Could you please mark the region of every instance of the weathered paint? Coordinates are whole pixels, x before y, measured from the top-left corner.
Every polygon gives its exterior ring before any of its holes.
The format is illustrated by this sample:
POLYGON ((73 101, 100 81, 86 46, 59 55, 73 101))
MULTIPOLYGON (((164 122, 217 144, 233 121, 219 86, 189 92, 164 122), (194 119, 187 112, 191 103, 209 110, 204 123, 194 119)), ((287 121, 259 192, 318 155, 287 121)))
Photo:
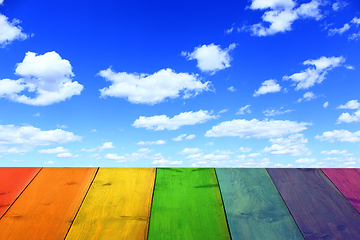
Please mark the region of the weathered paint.
POLYGON ((148 240, 166 239, 173 240, 193 240, 204 239, 208 240, 213 239, 230 239, 221 197, 214 169, 200 168, 201 169, 189 168, 159 168, 157 171, 150 223, 148 240))
POLYGON ((4 215, 0 222, 0 239, 23 240, 37 240, 42 239, 46 240, 59 239, 64 239, 67 232, 95 175, 97 168, 43 168, 4 215))
POLYGON ((286 240, 291 239, 304 239, 300 231, 278 192, 266 170, 262 168, 217 168, 216 172, 223 200, 232 240, 243 239, 251 239, 278 240, 282 239, 286 240))
POLYGON ((152 198, 156 169, 154 168, 100 168, 68 234, 65 240, 82 239, 86 240, 93 239, 146 239, 148 230, 150 215, 152 198))

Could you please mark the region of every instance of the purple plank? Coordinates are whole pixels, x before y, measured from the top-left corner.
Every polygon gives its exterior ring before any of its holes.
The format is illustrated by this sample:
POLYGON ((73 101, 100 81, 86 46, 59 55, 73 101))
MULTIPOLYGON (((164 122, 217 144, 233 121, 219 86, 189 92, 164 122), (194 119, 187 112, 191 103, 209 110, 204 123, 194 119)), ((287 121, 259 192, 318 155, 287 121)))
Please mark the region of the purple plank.
POLYGON ((267 169, 269 174, 300 229, 306 239, 360 239, 360 215, 330 180, 326 176, 321 169, 267 169))
POLYGON ((352 168, 342 169, 344 168, 324 168, 322 169, 325 173, 330 179, 337 187, 350 202, 360 213, 360 169, 352 168))

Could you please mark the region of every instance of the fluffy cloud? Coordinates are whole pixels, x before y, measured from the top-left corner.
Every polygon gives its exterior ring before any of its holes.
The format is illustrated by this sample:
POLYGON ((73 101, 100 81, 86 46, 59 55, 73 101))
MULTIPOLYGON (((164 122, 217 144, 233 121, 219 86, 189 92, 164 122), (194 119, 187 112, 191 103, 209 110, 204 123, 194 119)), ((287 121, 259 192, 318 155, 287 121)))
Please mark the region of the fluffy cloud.
POLYGON ((313 163, 317 160, 313 158, 302 158, 297 160, 294 162, 299 163, 305 163, 306 164, 313 163))
POLYGON ((152 159, 154 160, 163 158, 161 154, 162 153, 158 153, 151 155, 148 154, 154 151, 153 150, 146 148, 142 148, 137 151, 137 152, 130 154, 126 154, 122 156, 120 156, 116 154, 106 154, 104 158, 104 159, 117 160, 117 162, 131 162, 140 160, 145 159, 152 159))
POLYGON ((341 105, 336 108, 338 109, 356 109, 360 108, 360 102, 359 104, 358 100, 352 100, 348 101, 345 105, 341 105))
MULTIPOLYGON (((11 22, 9 22, 7 17, 1 14, 0 15, 0 46, 3 47, 15 40, 23 40, 27 38, 28 36, 22 32, 22 28, 17 25, 21 22, 19 20, 15 19, 11 22)), ((0 5, 3 4, 1 0, 0 5)))
POLYGON ((83 86, 77 82, 71 80, 74 75, 69 61, 61 58, 55 51, 46 53, 43 55, 36 55, 36 53, 31 52, 27 52, 23 62, 17 64, 15 71, 15 74, 22 76, 17 80, 4 79, 0 81, 0 97, 9 99, 9 100, 30 105, 40 106, 44 106, 63 101, 75 95, 80 95, 83 88, 83 86), (35 93, 36 95, 33 99, 20 93, 26 89, 30 93, 35 93))
POLYGON ((263 152, 269 152, 274 155, 286 155, 297 156, 310 153, 308 147, 307 149, 305 145, 308 141, 303 135, 304 134, 293 134, 291 135, 287 138, 281 138, 271 139, 269 140, 272 145, 271 147, 266 147, 263 152))
POLYGON ((281 90, 281 86, 275 82, 277 81, 275 80, 270 79, 263 82, 261 87, 257 90, 255 92, 253 95, 255 97, 263 94, 270 93, 279 92, 281 90))
POLYGON ((75 155, 71 153, 67 152, 63 152, 65 153, 61 153, 57 154, 57 157, 60 158, 74 158, 79 156, 80 155, 75 155))
POLYGON ((328 58, 324 56, 320 58, 315 60, 307 60, 302 63, 305 65, 314 65, 316 68, 310 67, 303 71, 299 72, 301 73, 296 73, 290 76, 284 76, 283 79, 286 80, 291 80, 295 82, 296 86, 296 90, 307 89, 315 85, 315 83, 321 83, 325 78, 325 76, 330 69, 341 66, 345 62, 345 58, 341 56, 342 57, 330 57, 328 58))
POLYGON ((226 89, 232 92, 236 91, 236 90, 233 86, 230 86, 230 87, 226 89))
POLYGON ((309 101, 316 98, 316 95, 312 92, 308 91, 310 92, 306 92, 303 96, 303 97, 298 99, 298 102, 301 102, 302 100, 309 101))
POLYGON ((116 147, 112 145, 114 144, 111 142, 106 142, 101 146, 97 146, 99 147, 88 149, 84 149, 86 148, 81 149, 81 151, 90 152, 94 152, 98 150, 101 151, 107 150, 108 149, 112 149, 116 147))
POLYGON ((342 151, 338 150, 332 150, 330 151, 321 151, 321 154, 334 155, 334 154, 338 155, 339 154, 349 156, 349 155, 353 155, 354 154, 350 154, 346 151, 348 150, 340 150, 342 151))
POLYGON ((323 141, 336 142, 334 141, 345 142, 354 142, 352 143, 359 142, 360 140, 360 131, 355 132, 353 133, 343 129, 341 130, 327 131, 322 134, 321 136, 317 135, 316 134, 315 139, 317 139, 323 141))
POLYGON ((247 152, 251 151, 251 148, 245 148, 241 147, 240 146, 239 151, 244 153, 247 152))
POLYGON ((202 155, 202 153, 200 153, 195 155, 191 155, 185 158, 190 159, 190 161, 204 162, 211 161, 215 161, 226 160, 230 159, 230 156, 226 154, 212 154, 202 155))
POLYGON ((58 147, 51 149, 43 149, 38 151, 38 152, 44 154, 42 153, 49 154, 55 154, 69 152, 69 150, 64 148, 61 146, 59 147, 58 147))
POLYGON ((337 34, 341 35, 342 34, 346 31, 350 29, 350 25, 346 23, 342 28, 339 28, 329 29, 329 33, 328 34, 329 36, 333 36, 333 35, 337 34))
POLYGON ((202 150, 198 148, 185 148, 185 149, 177 153, 180 154, 184 155, 189 154, 194 154, 202 152, 202 150))
POLYGON ((182 55, 186 57, 190 60, 196 59, 198 63, 197 66, 201 71, 205 72, 209 72, 213 75, 216 71, 231 67, 230 62, 232 59, 228 53, 236 47, 235 43, 231 44, 227 49, 221 49, 219 45, 214 45, 213 43, 208 45, 204 45, 196 47, 192 53, 186 52, 182 52, 182 55))
POLYGON ((172 161, 164 159, 159 159, 161 160, 156 160, 151 163, 152 164, 154 165, 165 166, 180 165, 184 162, 180 161, 172 161))
POLYGON ((161 145, 166 144, 166 141, 162 140, 159 140, 155 141, 146 141, 148 142, 141 141, 136 144, 138 145, 161 145))
POLYGON ((327 108, 329 104, 329 102, 325 102, 323 105, 324 108, 327 108))
MULTIPOLYGON (((13 153, 27 152, 32 150, 38 146, 46 146, 62 144, 75 141, 80 141, 81 137, 73 134, 73 133, 59 129, 44 131, 38 128, 31 126, 0 125, 0 152, 13 153)), ((57 151, 54 149, 42 150, 45 151, 53 151, 57 151)), ((62 148, 57 148, 57 150, 65 150, 62 148)))
POLYGON ((122 72, 116 73, 110 68, 100 71, 98 74, 112 83, 110 86, 100 89, 101 97, 118 97, 127 99, 129 102, 137 104, 146 104, 153 105, 164 101, 168 98, 174 99, 180 97, 181 92, 184 98, 188 98, 192 96, 195 96, 203 91, 209 91, 211 83, 209 82, 202 83, 197 75, 185 73, 176 73, 171 69, 163 69, 151 75, 147 74, 130 73, 122 72))
POLYGON ((294 111, 292 109, 282 110, 281 109, 283 109, 283 107, 280 108, 280 110, 271 109, 273 110, 267 110, 263 111, 264 115, 267 116, 273 116, 280 115, 294 111))
POLYGON ((247 113, 251 113, 250 106, 252 105, 247 105, 245 106, 240 108, 239 111, 235 114, 237 115, 241 115, 245 114, 245 110, 247 113))
POLYGON ((227 121, 223 122, 216 126, 213 126, 211 130, 207 131, 205 135, 207 137, 237 136, 241 138, 269 138, 278 137, 291 134, 300 132, 306 129, 306 125, 312 125, 309 123, 303 122, 299 123, 295 121, 283 120, 270 120, 266 119, 262 121, 255 119, 250 120, 240 119, 235 119, 231 121, 227 121))
POLYGON ((266 10, 262 17, 263 22, 252 25, 250 29, 253 35, 258 36, 264 36, 273 35, 280 32, 283 32, 292 30, 291 26, 294 21, 300 18, 313 18, 317 20, 321 19, 322 15, 319 8, 322 2, 318 0, 313 0, 310 2, 301 4, 299 7, 295 8, 296 4, 293 0, 252 0, 252 4, 249 8, 253 10, 266 10))
POLYGON ((334 3, 333 2, 332 7, 334 11, 338 11, 339 10, 349 4, 345 2, 343 2, 338 1, 334 3))
POLYGON ((347 123, 354 122, 360 122, 360 110, 357 110, 354 114, 350 115, 349 113, 342 113, 337 120, 337 124, 339 124, 343 122, 347 123))
POLYGON ((138 128, 142 127, 151 130, 151 129, 156 130, 162 130, 166 129, 171 130, 175 130, 182 126, 187 125, 194 125, 198 123, 203 123, 211 119, 215 119, 219 116, 212 115, 212 112, 204 111, 205 110, 200 110, 196 112, 189 111, 191 112, 184 112, 174 116, 173 118, 170 118, 165 115, 160 115, 149 117, 140 116, 138 119, 136 119, 132 126, 138 128))
POLYGON ((359 40, 360 36, 360 32, 358 33, 354 33, 350 35, 349 34, 348 40, 357 40, 355 41, 359 40))

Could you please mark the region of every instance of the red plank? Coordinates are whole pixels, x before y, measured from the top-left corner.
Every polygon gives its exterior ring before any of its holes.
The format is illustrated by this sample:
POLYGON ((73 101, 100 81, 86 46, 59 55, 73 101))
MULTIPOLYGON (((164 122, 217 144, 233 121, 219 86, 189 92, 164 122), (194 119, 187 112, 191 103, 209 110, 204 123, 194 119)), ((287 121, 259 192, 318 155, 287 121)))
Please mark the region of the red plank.
POLYGON ((21 193, 36 175, 41 168, 37 167, 28 168, 24 167, 2 167, 0 170, 0 219, 15 200, 21 193))
POLYGON ((349 201, 360 213, 360 169, 353 168, 349 169, 331 168, 322 168, 324 172, 337 187, 349 201))

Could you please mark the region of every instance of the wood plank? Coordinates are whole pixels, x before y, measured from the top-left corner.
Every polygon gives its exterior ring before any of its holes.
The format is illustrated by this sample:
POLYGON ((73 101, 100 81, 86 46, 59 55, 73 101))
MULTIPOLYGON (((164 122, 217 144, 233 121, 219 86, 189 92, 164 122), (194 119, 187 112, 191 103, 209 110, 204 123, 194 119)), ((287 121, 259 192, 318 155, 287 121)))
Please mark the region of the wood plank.
POLYGON ((1 239, 37 240, 40 239, 48 240, 57 239, 64 239, 66 234, 95 175, 97 168, 42 168, 36 177, 4 215, 0 222, 0 227, 1 239))
POLYGON ((154 168, 100 168, 84 201, 65 240, 79 239, 108 239, 146 239, 148 230, 156 169, 154 168))
POLYGON ((303 234, 306 239, 360 239, 360 215, 335 186, 320 169, 267 169, 269 174, 281 195, 303 234))
POLYGON ((33 167, 29 168, 25 167, 1 167, 0 170, 0 220, 3 215, 8 209, 15 200, 21 193, 31 181, 40 170, 40 167, 33 167))
POLYGON ((243 239, 254 239, 275 240, 304 239, 300 231, 282 199, 266 170, 262 168, 217 168, 216 172, 225 209, 232 240, 243 239))
POLYGON ((322 168, 324 172, 337 187, 350 202, 357 210, 359 213, 360 211, 360 169, 356 168, 322 168))
POLYGON ((201 169, 187 168, 159 168, 157 172, 155 184, 148 239, 151 240, 165 239, 174 240, 193 240, 204 239, 208 240, 213 239, 230 239, 221 197, 214 169, 200 168, 201 169))

